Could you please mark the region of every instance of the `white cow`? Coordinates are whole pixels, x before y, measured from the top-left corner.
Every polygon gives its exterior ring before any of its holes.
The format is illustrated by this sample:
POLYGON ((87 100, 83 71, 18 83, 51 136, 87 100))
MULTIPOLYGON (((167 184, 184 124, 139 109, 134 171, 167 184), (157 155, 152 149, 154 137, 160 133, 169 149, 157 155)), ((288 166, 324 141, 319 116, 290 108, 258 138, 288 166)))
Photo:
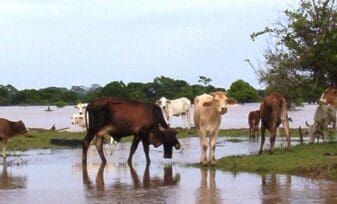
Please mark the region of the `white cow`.
POLYGON ((196 97, 194 101, 195 106, 194 119, 195 126, 197 130, 200 137, 201 153, 201 157, 200 162, 203 166, 209 164, 214 166, 216 162, 215 157, 215 152, 217 137, 219 132, 219 128, 221 123, 221 116, 227 112, 227 104, 236 101, 232 99, 228 99, 224 92, 217 91, 210 94, 204 94, 196 97), (209 157, 208 162, 206 154, 208 148, 210 145, 209 157), (209 139, 206 138, 209 137, 209 139))
POLYGON ((78 111, 78 112, 72 115, 71 120, 71 124, 81 126, 79 127, 86 128, 86 120, 85 116, 86 108, 88 104, 86 103, 80 103, 75 106, 76 109, 77 107, 78 111))
POLYGON ((180 116, 181 114, 184 124, 184 128, 190 129, 191 119, 191 112, 190 114, 191 108, 191 102, 188 98, 184 97, 178 99, 172 100, 168 99, 164 97, 161 97, 160 99, 156 101, 156 104, 159 105, 164 113, 166 119, 168 123, 168 125, 171 125, 172 117, 175 116, 180 116))
MULTIPOLYGON (((86 103, 80 103, 76 105, 75 108, 78 109, 78 112, 73 114, 71 118, 71 124, 80 126, 81 127, 84 129, 86 129, 88 124, 86 124, 86 120, 88 117, 88 113, 86 113, 86 109, 88 104, 86 103), (86 118, 85 116, 86 114, 86 118)), ((112 138, 114 137, 110 137, 110 145, 111 155, 114 148, 114 146, 118 143, 112 138)), ((87 123, 89 122, 88 120, 87 123)))

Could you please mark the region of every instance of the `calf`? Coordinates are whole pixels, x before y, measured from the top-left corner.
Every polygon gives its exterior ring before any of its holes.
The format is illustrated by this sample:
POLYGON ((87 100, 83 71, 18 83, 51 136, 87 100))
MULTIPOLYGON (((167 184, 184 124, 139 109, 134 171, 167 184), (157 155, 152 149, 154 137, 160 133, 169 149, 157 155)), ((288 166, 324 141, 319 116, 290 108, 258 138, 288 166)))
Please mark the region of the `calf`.
POLYGON ((253 139, 255 142, 255 138, 259 139, 258 138, 259 135, 258 132, 260 120, 260 110, 254 110, 256 111, 251 111, 248 116, 249 132, 249 139, 253 139))
POLYGON ((190 111, 191 109, 191 102, 188 98, 184 97, 178 99, 172 100, 168 99, 164 97, 161 97, 160 99, 156 101, 156 104, 160 106, 162 109, 165 115, 168 122, 168 125, 171 125, 171 123, 173 116, 180 116, 181 114, 184 124, 184 128, 190 129, 191 119, 190 111))
POLYGON ((219 131, 221 120, 221 116, 227 112, 227 98, 224 92, 217 91, 219 92, 214 92, 209 95, 208 94, 204 94, 196 97, 194 101, 195 107, 194 120, 195 126, 200 136, 201 153, 201 157, 200 162, 203 165, 207 165, 207 158, 206 153, 209 145, 210 145, 209 158, 208 162, 212 165, 216 164, 214 153, 215 155, 216 142, 219 131), (207 141, 207 137, 209 137, 209 141, 207 141))
POLYGON ((20 135, 26 134, 27 132, 26 128, 24 124, 21 120, 16 122, 10 121, 6 119, 0 118, 0 139, 3 145, 3 157, 6 157, 6 151, 7 147, 8 139, 15 136, 20 135))
POLYGON ((290 146, 290 135, 288 118, 287 107, 287 102, 283 96, 278 93, 274 93, 270 95, 265 97, 260 107, 261 127, 261 146, 258 154, 262 154, 263 150, 263 146, 265 141, 265 129, 268 129, 271 134, 270 139, 270 148, 269 153, 272 154, 274 146, 276 134, 278 126, 282 123, 283 126, 285 130, 287 137, 287 147, 289 150, 290 146))
POLYGON ((313 144, 316 137, 319 141, 319 137, 322 137, 323 142, 324 140, 324 132, 328 127, 331 123, 334 129, 336 128, 336 109, 332 107, 334 106, 324 104, 320 104, 317 108, 315 112, 314 119, 314 124, 310 125, 306 122, 307 127, 308 125, 309 142, 313 144))
POLYGON ((134 135, 128 160, 129 165, 131 163, 133 155, 140 141, 142 141, 147 163, 150 164, 149 151, 149 145, 151 144, 157 147, 163 144, 164 146, 164 158, 172 158, 172 149, 173 145, 176 149, 180 149, 180 144, 176 137, 177 131, 174 129, 169 128, 162 114, 160 107, 154 104, 146 103, 130 100, 111 97, 102 97, 90 103, 87 108, 89 125, 87 130, 87 134, 83 141, 83 147, 82 162, 85 164, 87 160, 87 151, 90 142, 96 134, 96 147, 100 156, 102 163, 106 163, 106 159, 103 152, 103 137, 106 133, 113 137, 117 142, 123 137, 134 135))

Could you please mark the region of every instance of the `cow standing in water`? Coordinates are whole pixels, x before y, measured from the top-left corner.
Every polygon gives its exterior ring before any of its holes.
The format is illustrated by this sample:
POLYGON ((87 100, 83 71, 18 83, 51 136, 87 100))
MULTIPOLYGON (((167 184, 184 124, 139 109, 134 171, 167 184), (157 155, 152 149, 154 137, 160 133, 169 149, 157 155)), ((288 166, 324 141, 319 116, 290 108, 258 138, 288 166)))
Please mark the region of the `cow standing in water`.
POLYGON ((3 157, 6 157, 6 152, 8 140, 10 138, 19 135, 23 135, 27 133, 27 132, 26 128, 24 124, 21 120, 16 122, 10 121, 6 119, 0 118, 0 139, 3 145, 3 157))
POLYGON ((249 137, 250 141, 252 138, 255 142, 255 137, 258 140, 259 133, 258 132, 260 120, 260 110, 255 110, 257 111, 251 111, 248 116, 249 132, 249 137))
POLYGON ((113 137, 117 142, 123 137, 134 135, 133 141, 131 147, 128 162, 130 165, 134 154, 140 141, 142 141, 147 163, 150 164, 149 151, 149 145, 151 144, 157 147, 163 144, 164 146, 164 158, 172 158, 172 149, 173 145, 176 149, 180 149, 180 144, 176 137, 177 131, 174 129, 169 128, 162 114, 160 107, 154 104, 146 103, 130 100, 111 97, 102 97, 90 103, 87 108, 89 125, 87 130, 87 134, 83 141, 83 148, 82 161, 85 165, 87 161, 87 151, 91 140, 96 136, 96 147, 100 156, 102 163, 106 163, 106 159, 103 150, 103 137, 106 133, 113 137))
POLYGON ((200 137, 201 153, 200 163, 203 165, 208 165, 206 164, 214 165, 216 164, 215 153, 216 143, 218 135, 221 122, 221 116, 227 112, 227 103, 235 101, 227 98, 226 93, 218 91, 210 94, 204 94, 196 97, 194 101, 195 107, 194 120, 195 126, 197 130, 200 137), (208 162, 207 160, 206 151, 207 153, 208 146, 210 146, 208 162))
POLYGON ((283 96, 281 94, 277 93, 273 93, 273 94, 266 96, 263 101, 260 107, 261 125, 261 146, 258 154, 262 154, 265 140, 265 130, 268 129, 271 134, 270 139, 270 148, 269 153, 272 154, 273 152, 274 145, 277 131, 277 129, 282 122, 282 124, 285 130, 287 138, 287 147, 289 150, 290 146, 290 134, 288 118, 287 107, 287 102, 283 96))

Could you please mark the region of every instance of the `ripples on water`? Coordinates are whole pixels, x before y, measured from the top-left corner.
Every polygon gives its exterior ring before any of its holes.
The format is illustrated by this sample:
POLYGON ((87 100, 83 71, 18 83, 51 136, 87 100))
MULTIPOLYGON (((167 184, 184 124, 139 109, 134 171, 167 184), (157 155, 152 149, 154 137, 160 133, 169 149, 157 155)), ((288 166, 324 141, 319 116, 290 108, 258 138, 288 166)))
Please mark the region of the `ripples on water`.
MULTIPOLYGON (((182 140, 183 151, 174 151, 173 160, 164 160, 161 148, 155 149, 151 147, 150 155, 152 162, 150 166, 146 166, 144 154, 141 147, 136 151, 132 168, 126 162, 130 147, 130 143, 121 143, 117 145, 116 150, 112 156, 108 154, 109 148, 105 147, 108 162, 107 166, 101 166, 97 152, 92 145, 88 153, 88 164, 86 168, 82 168, 81 161, 81 149, 27 151, 20 157, 10 157, 5 161, 0 161, 2 165, 0 171, 0 203, 44 203, 48 202, 59 203, 201 203, 337 203, 337 183, 330 181, 310 179, 295 176, 274 174, 261 175, 248 173, 239 173, 235 174, 218 170, 186 166, 185 164, 199 162, 199 138, 188 138, 182 140)), ((218 158, 226 155, 251 153, 258 149, 258 144, 246 141, 238 143, 225 142, 222 138, 216 152, 218 158)))

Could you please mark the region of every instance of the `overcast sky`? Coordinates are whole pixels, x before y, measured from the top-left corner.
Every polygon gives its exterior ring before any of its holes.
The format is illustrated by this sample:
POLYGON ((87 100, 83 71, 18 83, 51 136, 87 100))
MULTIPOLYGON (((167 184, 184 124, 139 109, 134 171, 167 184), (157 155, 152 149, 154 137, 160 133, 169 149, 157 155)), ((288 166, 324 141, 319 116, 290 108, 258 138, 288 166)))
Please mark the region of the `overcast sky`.
POLYGON ((233 81, 240 79, 247 81, 257 88, 261 87, 252 69, 243 59, 248 58, 255 62, 263 59, 263 52, 267 45, 265 38, 252 42, 249 36, 252 32, 259 31, 281 17, 281 11, 295 4, 295 0, 238 0, 234 1, 220 0, 205 1, 197 0, 186 1, 180 0, 138 0, 132 1, 122 0, 118 1, 106 0, 1 0, 0 5, 0 84, 11 84, 20 89, 29 88, 40 88, 50 86, 60 86, 69 88, 73 85, 90 85, 96 83, 104 85, 114 80, 128 82, 134 81, 143 82, 150 82, 157 76, 162 75, 185 80, 192 84, 197 82, 199 74, 210 77, 213 85, 228 88, 233 81))

